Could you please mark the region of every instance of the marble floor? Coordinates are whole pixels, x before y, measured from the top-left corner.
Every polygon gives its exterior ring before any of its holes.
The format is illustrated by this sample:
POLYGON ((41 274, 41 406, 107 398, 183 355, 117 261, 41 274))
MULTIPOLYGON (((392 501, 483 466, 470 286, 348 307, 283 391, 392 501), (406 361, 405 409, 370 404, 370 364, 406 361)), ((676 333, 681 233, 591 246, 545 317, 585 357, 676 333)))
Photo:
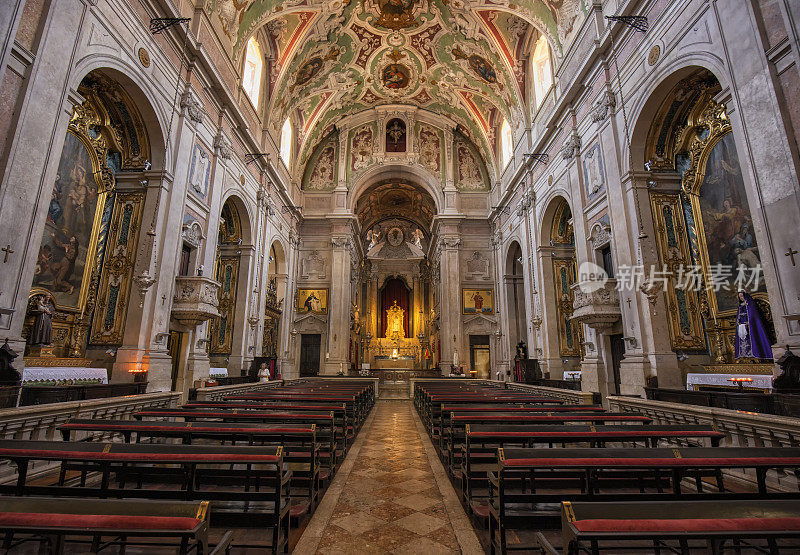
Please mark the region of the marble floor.
POLYGON ((410 400, 379 400, 318 509, 295 548, 294 553, 344 554, 348 553, 441 554, 460 553, 473 554, 483 553, 477 538, 435 453, 410 400))

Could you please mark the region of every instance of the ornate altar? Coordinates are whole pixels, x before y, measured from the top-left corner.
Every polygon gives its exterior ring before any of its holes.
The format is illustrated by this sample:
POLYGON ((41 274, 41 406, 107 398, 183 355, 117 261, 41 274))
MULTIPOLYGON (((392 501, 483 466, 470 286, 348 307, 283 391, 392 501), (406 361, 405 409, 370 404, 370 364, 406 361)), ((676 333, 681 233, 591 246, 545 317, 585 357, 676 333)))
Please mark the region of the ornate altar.
POLYGON ((649 192, 660 262, 672 276, 664 288, 671 342, 674 350, 692 353, 708 352, 711 364, 704 367, 707 374, 771 374, 772 364, 752 359, 734 359, 734 350, 738 288, 744 288, 753 296, 770 329, 772 324, 764 279, 753 279, 760 271, 760 257, 731 125, 724 105, 712 100, 719 91, 719 83, 709 74, 701 74, 677 85, 657 114, 646 147, 650 171, 675 172, 680 178, 680 191, 649 192))
POLYGON ((394 301, 393 306, 386 311, 387 325, 386 337, 394 340, 405 339, 404 320, 405 311, 397 305, 397 301, 394 301))
POLYGON ((36 299, 43 295, 47 296, 53 308, 51 345, 29 346, 26 353, 26 366, 89 366, 83 358, 87 345, 121 345, 130 296, 145 195, 143 191, 118 191, 115 176, 121 170, 142 170, 150 156, 146 129, 132 99, 114 83, 91 73, 81 84, 79 91, 87 101, 75 107, 69 123, 50 200, 44 232, 39 247, 26 318, 23 327, 23 337, 31 338, 36 318, 36 299))

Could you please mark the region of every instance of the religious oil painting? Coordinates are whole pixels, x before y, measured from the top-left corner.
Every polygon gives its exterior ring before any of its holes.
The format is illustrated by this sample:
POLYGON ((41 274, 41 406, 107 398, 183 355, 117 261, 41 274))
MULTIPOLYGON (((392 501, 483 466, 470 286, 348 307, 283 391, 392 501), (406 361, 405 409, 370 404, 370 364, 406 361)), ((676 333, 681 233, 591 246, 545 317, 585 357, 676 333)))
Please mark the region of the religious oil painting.
MULTIPOLYGON (((749 205, 746 197, 744 183, 733 136, 729 133, 715 145, 709 154, 705 166, 704 177, 700 191, 699 202, 708 263, 711 270, 719 265, 732 268, 731 276, 716 294, 717 313, 735 312, 738 306, 735 280, 740 267, 751 269, 760 267, 761 259, 754 231, 749 205)), ((767 290, 762 275, 758 289, 753 289, 751 293, 767 290)))
POLYGON ((298 314, 310 313, 327 314, 328 304, 328 289, 298 289, 297 294, 297 310, 298 314))
POLYGON ((40 246, 32 286, 49 290, 60 307, 80 309, 80 292, 86 270, 90 269, 88 257, 98 205, 99 189, 89 152, 77 136, 68 131, 62 152, 55 183, 52 192, 44 232, 40 246))
POLYGON ((408 68, 402 64, 392 63, 385 67, 382 72, 382 79, 383 83, 387 88, 395 90, 402 89, 408 86, 410 78, 410 72, 408 68))
POLYGON ((493 289, 465 289, 462 290, 462 314, 493 314, 493 289))

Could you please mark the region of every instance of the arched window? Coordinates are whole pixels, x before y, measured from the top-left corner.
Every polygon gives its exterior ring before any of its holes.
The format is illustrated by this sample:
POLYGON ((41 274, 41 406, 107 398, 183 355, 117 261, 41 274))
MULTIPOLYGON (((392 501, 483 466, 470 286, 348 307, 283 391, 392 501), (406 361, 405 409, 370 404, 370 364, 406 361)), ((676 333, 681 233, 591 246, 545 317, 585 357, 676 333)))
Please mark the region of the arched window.
POLYGON ((247 44, 243 74, 242 84, 244 89, 254 106, 258 106, 263 65, 263 61, 259 46, 254 37, 251 37, 247 44))
POLYGON ((534 89, 536 106, 539 106, 553 83, 551 61, 549 47, 546 39, 543 34, 537 41, 534 48, 533 63, 534 89))
POLYGON ((513 141, 512 132, 508 121, 504 118, 501 125, 500 142, 501 158, 502 166, 504 169, 511 159, 513 151, 513 141))
POLYGON ((282 127, 280 139, 280 156, 288 168, 289 164, 290 166, 293 129, 289 118, 287 117, 282 127))

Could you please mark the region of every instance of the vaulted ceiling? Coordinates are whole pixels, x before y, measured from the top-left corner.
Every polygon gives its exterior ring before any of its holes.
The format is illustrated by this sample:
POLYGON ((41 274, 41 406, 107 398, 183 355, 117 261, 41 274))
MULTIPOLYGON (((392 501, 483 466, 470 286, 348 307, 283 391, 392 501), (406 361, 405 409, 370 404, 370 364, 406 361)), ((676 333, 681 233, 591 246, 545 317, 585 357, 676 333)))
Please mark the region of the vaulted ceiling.
POLYGON ((496 123, 504 116, 513 126, 525 123, 525 65, 522 61, 531 40, 541 33, 547 37, 556 59, 584 17, 586 0, 521 0, 517 3, 498 0, 206 0, 206 9, 230 41, 232 59, 239 60, 249 37, 264 26, 273 50, 267 118, 276 132, 288 115, 298 130, 301 165, 320 138, 343 117, 383 104, 409 104, 447 117, 483 148, 487 159, 491 161, 496 123))

